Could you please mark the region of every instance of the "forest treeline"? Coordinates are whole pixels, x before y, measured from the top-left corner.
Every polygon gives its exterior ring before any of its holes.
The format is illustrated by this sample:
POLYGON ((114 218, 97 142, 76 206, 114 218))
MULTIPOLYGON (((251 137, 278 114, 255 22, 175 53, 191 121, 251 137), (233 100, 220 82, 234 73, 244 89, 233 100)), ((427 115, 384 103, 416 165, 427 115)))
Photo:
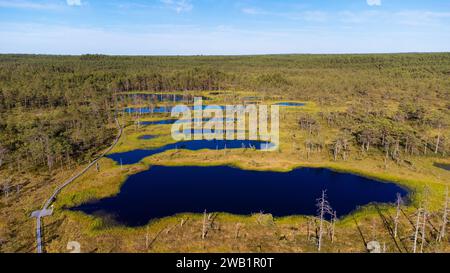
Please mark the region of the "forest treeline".
MULTIPOLYGON (((358 145, 364 150, 378 149, 386 152, 387 156, 396 158, 400 150, 413 154, 428 153, 445 154, 448 148, 448 132, 450 104, 450 53, 431 54, 326 55, 210 56, 177 57, 113 56, 93 55, 71 56, 19 55, 0 55, 0 168, 7 167, 20 170, 39 169, 51 169, 69 162, 86 160, 108 144, 115 134, 113 123, 116 102, 113 96, 119 92, 136 91, 165 91, 240 90, 259 92, 263 96, 281 95, 287 99, 310 100, 321 106, 349 106, 346 112, 321 112, 319 116, 300 117, 299 125, 313 134, 314 128, 324 124, 337 127, 341 133, 336 137, 332 151, 335 157, 345 157, 345 152, 351 144, 358 145), (399 105, 398 109, 392 109, 392 105, 399 105)), ((306 145, 310 149, 324 144, 312 137, 311 143, 306 145)))
POLYGON ((409 156, 429 156, 446 157, 450 151, 448 111, 427 110, 422 106, 412 104, 408 102, 402 102, 396 111, 389 112, 379 107, 363 103, 357 107, 351 106, 346 111, 334 112, 336 111, 320 112, 316 115, 306 114, 301 115, 298 122, 300 129, 306 132, 308 136, 304 142, 308 153, 320 152, 327 149, 335 161, 340 160, 347 160, 351 154, 360 153, 369 154, 374 151, 383 153, 385 165, 389 159, 398 163, 408 161, 409 156), (323 131, 322 125, 330 129, 340 129, 331 138, 327 140, 321 136, 323 131))

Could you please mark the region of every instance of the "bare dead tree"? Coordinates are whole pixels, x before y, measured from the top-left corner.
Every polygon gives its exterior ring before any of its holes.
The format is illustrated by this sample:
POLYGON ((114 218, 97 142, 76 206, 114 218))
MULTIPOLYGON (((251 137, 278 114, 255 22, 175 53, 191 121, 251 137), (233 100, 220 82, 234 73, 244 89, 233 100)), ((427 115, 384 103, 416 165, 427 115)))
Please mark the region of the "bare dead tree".
POLYGON ((396 211, 396 215, 394 219, 394 238, 397 238, 398 234, 398 227, 401 210, 401 206, 403 202, 401 195, 398 192, 397 194, 397 198, 396 202, 397 206, 396 211))
POLYGON ((337 219, 337 215, 336 211, 334 211, 332 216, 331 233, 331 241, 333 244, 335 237, 335 227, 337 219))
POLYGON ((428 146, 428 141, 426 137, 423 137, 422 140, 424 148, 423 149, 423 155, 426 155, 427 154, 428 146))
POLYGON ((311 150, 311 141, 309 140, 305 140, 306 155, 306 159, 310 159, 309 158, 311 150))
POLYGON ((5 181, 5 183, 3 185, 3 190, 5 199, 7 199, 9 197, 9 193, 10 187, 9 185, 10 181, 5 181))
POLYGON ((207 219, 207 230, 210 229, 218 229, 216 228, 220 229, 220 225, 217 223, 215 221, 217 214, 213 213, 209 213, 207 219))
POLYGON ((342 144, 340 139, 336 139, 332 145, 332 149, 334 160, 335 161, 337 161, 337 158, 342 148, 342 144))
POLYGON ((239 234, 241 226, 241 223, 237 223, 235 227, 235 239, 238 239, 239 238, 239 234))
POLYGON ((186 218, 182 218, 181 220, 180 227, 183 227, 189 219, 189 218, 184 219, 186 218))
POLYGON ((438 132, 435 146, 435 150, 434 153, 437 154, 439 150, 439 146, 441 137, 441 131, 442 125, 443 124, 439 123, 438 128, 438 132))
POLYGON ((323 234, 324 228, 325 217, 328 213, 328 215, 333 215, 333 211, 328 201, 327 202, 326 190, 324 190, 321 197, 317 199, 317 204, 316 202, 318 217, 320 221, 318 235, 318 251, 321 251, 323 234))
POLYGON ((173 229, 177 227, 177 224, 170 226, 165 230, 166 235, 167 234, 169 234, 173 229))
POLYGON ((146 250, 148 249, 149 245, 149 238, 148 225, 146 228, 145 240, 145 244, 146 250))
POLYGON ((446 233, 446 227, 448 220, 448 209, 449 211, 448 204, 448 200, 449 202, 448 195, 448 185, 446 189, 446 194, 445 196, 443 213, 441 229, 439 234, 438 239, 439 242, 445 237, 446 233))
POLYGON ((421 239, 420 252, 423 253, 424 243, 425 245, 426 239, 426 228, 428 213, 428 209, 430 192, 430 188, 427 186, 425 186, 424 190, 424 194, 422 211, 422 215, 421 232, 421 239))
POLYGON ((378 234, 377 229, 377 218, 373 217, 371 221, 371 237, 374 239, 372 240, 376 240, 378 234))
POLYGON ((386 141, 384 145, 385 152, 384 163, 384 169, 387 169, 387 166, 389 165, 387 165, 389 157, 389 143, 386 141))
POLYGON ((421 241, 420 252, 423 253, 424 243, 425 243, 426 229, 426 225, 427 221, 428 213, 426 209, 424 209, 423 212, 422 217, 423 217, 422 221, 421 234, 421 241))
POLYGON ((307 240, 310 241, 310 234, 311 224, 311 220, 308 216, 307 227, 307 240))
POLYGON ((348 156, 350 144, 349 146, 349 140, 346 138, 344 138, 343 141, 343 147, 342 156, 344 161, 346 161, 348 156))
POLYGON ((6 156, 6 154, 8 151, 6 148, 1 145, 0 146, 0 168, 3 164, 4 160, 6 156))
POLYGON ((202 228, 202 239, 205 239, 207 231, 207 219, 208 221, 207 215, 206 208, 204 211, 203 223, 202 228))
POLYGON ((417 211, 417 214, 415 226, 414 240, 413 249, 413 253, 416 253, 417 246, 417 242, 418 236, 420 225, 420 220, 422 209, 423 208, 419 208, 417 211))

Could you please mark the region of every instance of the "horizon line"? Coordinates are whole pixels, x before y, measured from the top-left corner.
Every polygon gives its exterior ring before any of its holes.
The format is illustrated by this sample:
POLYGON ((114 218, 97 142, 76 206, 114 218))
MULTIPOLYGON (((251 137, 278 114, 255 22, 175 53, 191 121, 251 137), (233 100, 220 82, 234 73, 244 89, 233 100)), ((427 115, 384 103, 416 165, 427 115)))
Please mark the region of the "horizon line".
POLYGON ((10 55, 27 56, 43 56, 66 57, 70 57, 95 56, 118 57, 235 57, 258 56, 270 56, 303 55, 388 55, 411 54, 443 54, 450 53, 450 51, 399 51, 397 52, 353 52, 319 53, 263 53, 245 54, 247 53, 239 54, 164 54, 118 54, 96 53, 69 54, 47 53, 6 53, 0 52, 0 56, 10 55))

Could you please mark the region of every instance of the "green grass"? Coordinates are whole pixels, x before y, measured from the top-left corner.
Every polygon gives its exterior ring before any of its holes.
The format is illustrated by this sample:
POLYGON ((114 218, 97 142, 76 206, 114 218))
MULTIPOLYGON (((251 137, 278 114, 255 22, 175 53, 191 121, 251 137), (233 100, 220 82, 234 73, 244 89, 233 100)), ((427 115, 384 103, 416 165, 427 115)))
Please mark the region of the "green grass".
MULTIPOLYGON (((153 220, 144 226, 135 228, 118 225, 113 221, 65 209, 94 200, 116 195, 129 176, 146 170, 153 165, 178 166, 210 166, 227 165, 247 170, 287 172, 300 167, 325 168, 340 172, 352 173, 377 180, 396 183, 411 190, 410 201, 404 210, 409 213, 414 213, 416 207, 420 206, 424 197, 424 186, 429 188, 428 207, 430 211, 437 212, 441 207, 444 196, 444 190, 448 183, 450 176, 448 172, 433 166, 433 162, 449 162, 445 159, 432 157, 412 158, 413 166, 400 165, 390 162, 385 170, 383 164, 383 154, 374 151, 368 154, 362 154, 354 150, 348 161, 332 161, 327 151, 312 154, 307 160, 301 143, 307 136, 297 130, 296 117, 303 112, 313 114, 324 110, 311 101, 305 107, 280 107, 280 139, 281 143, 280 151, 268 152, 246 149, 232 149, 225 151, 208 150, 192 151, 186 150, 168 151, 148 157, 138 163, 121 167, 111 159, 105 158, 100 160, 101 170, 98 174, 94 168, 63 190, 54 204, 56 209, 53 218, 46 219, 52 227, 45 230, 47 236, 58 233, 59 239, 48 242, 47 251, 52 252, 65 251, 64 241, 74 240, 73 234, 92 251, 107 252, 113 251, 140 252, 201 252, 260 251, 260 247, 273 251, 302 251, 315 252, 314 244, 305 240, 308 217, 301 215, 274 218, 265 216, 264 224, 259 222, 260 215, 235 215, 227 213, 218 213, 217 218, 222 228, 210 235, 211 239, 206 242, 199 239, 203 218, 202 214, 181 214, 153 220), (150 249, 136 248, 136 238, 142 238, 146 236, 155 239, 150 249), (237 224, 241 225, 245 236, 238 240, 233 237, 237 224), (189 219, 186 227, 180 227, 181 219, 189 219), (289 243, 280 243, 277 238, 284 238, 287 235, 289 243)), ((378 212, 373 205, 366 205, 339 219, 336 225, 339 235, 347 240, 342 242, 327 245, 325 249, 329 251, 364 251, 359 240, 355 240, 356 221, 365 233, 370 233, 375 220, 377 232, 383 233, 383 227, 379 222, 378 212)), ((125 118, 126 127, 122 137, 111 153, 124 152, 136 149, 155 148, 174 142, 170 135, 170 125, 136 126, 128 114, 125 118), (139 137, 146 134, 157 135, 153 140, 140 140, 139 137)), ((141 119, 150 121, 169 118, 167 114, 148 116, 141 119)), ((394 215, 395 210, 392 206, 380 204, 383 213, 394 215)), ((323 128, 322 137, 326 140, 335 133, 333 129, 323 128)), ((404 218, 404 227, 408 227, 408 222, 404 218)))
MULTIPOLYGON (((348 172, 382 181, 396 183, 409 189, 411 193, 411 201, 410 206, 419 206, 423 198, 424 187, 426 184, 430 191, 429 202, 430 209, 437 210, 442 204, 444 188, 447 184, 444 180, 424 174, 418 174, 411 170, 393 164, 386 170, 376 166, 375 162, 382 161, 383 156, 375 154, 365 160, 367 164, 363 164, 358 160, 354 160, 334 162, 322 155, 318 158, 309 160, 299 159, 288 145, 281 145, 281 152, 273 152, 268 155, 264 152, 239 149, 228 150, 225 157, 223 151, 213 151, 209 150, 193 151, 182 150, 174 151, 169 151, 146 158, 136 164, 124 166, 124 170, 120 170, 120 166, 108 159, 102 159, 102 173, 111 173, 104 182, 97 174, 92 172, 76 183, 71 189, 64 192, 58 200, 58 206, 71 206, 79 204, 88 200, 102 198, 116 194, 125 180, 128 176, 147 169, 153 165, 180 166, 192 165, 199 166, 208 166, 227 165, 245 169, 264 171, 276 171, 285 172, 302 167, 325 168, 340 172, 348 172), (94 176, 101 186, 91 186, 88 181, 94 179, 94 176)), ((130 151, 136 149, 159 147, 173 142, 169 134, 171 125, 164 125, 146 126, 138 128, 131 124, 124 131, 124 135, 117 146, 111 153, 130 151), (139 136, 146 134, 159 135, 154 140, 138 140, 139 136)), ((283 107, 282 112, 287 113, 316 112, 320 109, 313 103, 309 103, 304 107, 283 107)), ((342 219, 344 222, 360 215, 366 216, 375 213, 370 209, 363 209, 363 213, 358 211, 342 219)), ((281 131, 281 142, 285 143, 291 133, 291 129, 281 131)), ((150 120, 163 119, 167 116, 144 118, 150 120)), ((421 159, 420 164, 430 164, 431 158, 428 162, 421 159)), ((282 127, 289 126, 281 120, 282 127)), ((282 218, 277 221, 286 221, 282 218)))

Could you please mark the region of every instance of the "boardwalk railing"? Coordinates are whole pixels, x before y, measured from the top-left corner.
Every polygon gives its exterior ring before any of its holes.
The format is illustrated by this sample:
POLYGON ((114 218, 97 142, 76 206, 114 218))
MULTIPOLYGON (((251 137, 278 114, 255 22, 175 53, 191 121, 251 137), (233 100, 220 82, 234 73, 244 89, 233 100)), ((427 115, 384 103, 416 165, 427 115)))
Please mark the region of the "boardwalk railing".
MULTIPOLYGON (((44 212, 50 210, 48 209, 51 204, 56 198, 59 193, 68 185, 74 181, 85 173, 103 157, 112 150, 119 140, 122 135, 123 130, 117 118, 115 118, 116 124, 119 130, 118 135, 110 147, 106 150, 98 157, 82 170, 72 177, 67 180, 55 190, 51 197, 46 201, 40 212, 44 212)), ((42 217, 47 215, 40 213, 36 217, 36 229, 37 251, 38 253, 42 253, 41 218, 42 217)))

